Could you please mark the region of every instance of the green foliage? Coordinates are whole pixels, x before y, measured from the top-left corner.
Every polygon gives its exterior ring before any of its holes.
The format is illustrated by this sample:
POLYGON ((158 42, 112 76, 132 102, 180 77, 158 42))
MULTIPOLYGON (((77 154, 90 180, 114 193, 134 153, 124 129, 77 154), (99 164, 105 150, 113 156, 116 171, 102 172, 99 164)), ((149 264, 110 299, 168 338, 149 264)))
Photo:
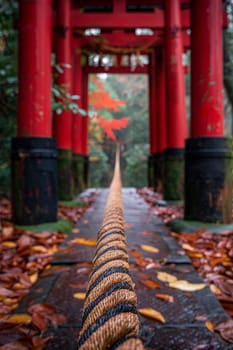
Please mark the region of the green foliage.
POLYGON ((123 157, 125 164, 126 164, 124 169, 123 170, 123 182, 127 184, 127 186, 140 187, 146 185, 147 175, 147 162, 149 150, 149 148, 148 144, 134 144, 131 149, 129 149, 124 153, 123 157))
POLYGON ((18 9, 18 1, 8 1, 6 0, 1 2, 0 9, 0 190, 9 193, 10 169, 10 145, 12 136, 15 135, 16 129, 16 106, 17 84, 17 34, 14 28, 14 24, 17 17, 18 9))
POLYGON ((109 185, 110 177, 109 175, 110 171, 110 165, 108 161, 108 157, 106 153, 103 149, 95 144, 92 144, 89 151, 89 159, 91 160, 90 165, 90 177, 89 179, 91 188, 92 187, 99 187, 103 186, 105 187, 109 185))

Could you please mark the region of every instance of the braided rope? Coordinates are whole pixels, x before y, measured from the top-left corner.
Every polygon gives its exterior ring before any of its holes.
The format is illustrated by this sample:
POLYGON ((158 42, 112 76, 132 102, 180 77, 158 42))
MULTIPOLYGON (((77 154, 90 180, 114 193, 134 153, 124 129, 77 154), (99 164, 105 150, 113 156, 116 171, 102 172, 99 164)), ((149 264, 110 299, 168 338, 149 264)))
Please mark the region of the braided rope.
POLYGON ((97 244, 95 256, 93 262, 93 268, 89 278, 82 317, 82 328, 79 334, 78 345, 78 350, 103 350, 107 349, 114 350, 143 350, 144 348, 140 339, 138 339, 139 323, 136 306, 137 300, 132 280, 129 273, 129 260, 126 245, 126 241, 124 229, 123 210, 121 192, 121 180, 120 171, 119 150, 117 150, 114 174, 110 188, 102 224, 97 239, 97 244))

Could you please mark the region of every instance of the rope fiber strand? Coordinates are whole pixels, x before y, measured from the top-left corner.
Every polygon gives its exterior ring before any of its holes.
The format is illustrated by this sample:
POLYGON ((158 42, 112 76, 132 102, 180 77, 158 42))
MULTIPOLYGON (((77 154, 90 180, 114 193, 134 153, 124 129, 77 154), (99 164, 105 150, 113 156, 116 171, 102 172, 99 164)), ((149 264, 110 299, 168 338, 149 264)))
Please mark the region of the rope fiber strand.
POLYGON ((120 154, 117 148, 114 175, 110 187, 102 224, 97 239, 96 252, 93 261, 93 268, 89 278, 82 317, 82 327, 78 339, 78 350, 143 350, 144 348, 141 341, 138 337, 139 327, 139 321, 137 311, 137 298, 134 289, 134 285, 129 273, 129 259, 126 246, 126 241, 124 229, 123 208, 121 191, 120 154))

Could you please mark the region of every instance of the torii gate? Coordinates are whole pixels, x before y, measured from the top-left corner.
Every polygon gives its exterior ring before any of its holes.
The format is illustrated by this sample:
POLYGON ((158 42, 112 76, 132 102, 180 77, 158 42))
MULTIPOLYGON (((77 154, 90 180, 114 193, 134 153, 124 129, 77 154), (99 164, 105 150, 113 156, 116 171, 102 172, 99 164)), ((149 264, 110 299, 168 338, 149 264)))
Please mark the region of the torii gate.
POLYGON ((150 163, 153 168, 153 183, 157 190, 162 179, 157 173, 163 173, 164 199, 178 199, 185 195, 185 218, 210 222, 227 222, 231 221, 232 163, 231 140, 224 137, 223 125, 222 68, 222 38, 223 14, 221 0, 115 0, 111 1, 105 0, 58 0, 52 5, 52 0, 20 0, 19 41, 19 87, 18 132, 12 143, 13 164, 12 168, 13 216, 16 224, 34 224, 49 221, 56 221, 57 209, 57 176, 62 195, 69 199, 84 185, 88 159, 87 136, 87 118, 72 114, 68 111, 54 116, 52 129, 51 104, 51 75, 52 27, 56 28, 54 45, 58 63, 70 64, 72 68, 64 67, 64 72, 57 81, 66 86, 68 92, 81 95, 80 106, 87 108, 87 75, 81 65, 80 56, 76 49, 96 44, 96 38, 77 35, 77 31, 89 28, 102 28, 101 36, 113 46, 122 46, 135 48, 145 46, 151 49, 149 72, 150 82, 150 163), (182 62, 182 54, 184 47, 189 47, 189 37, 186 31, 191 27, 191 57, 192 61, 191 76, 192 85, 191 102, 191 131, 188 139, 186 121, 184 77, 182 62), (138 37, 132 32, 136 28, 151 28, 154 32, 153 37, 138 37), (55 140, 57 144, 58 158, 57 163, 55 140), (186 185, 183 192, 183 177, 186 185))

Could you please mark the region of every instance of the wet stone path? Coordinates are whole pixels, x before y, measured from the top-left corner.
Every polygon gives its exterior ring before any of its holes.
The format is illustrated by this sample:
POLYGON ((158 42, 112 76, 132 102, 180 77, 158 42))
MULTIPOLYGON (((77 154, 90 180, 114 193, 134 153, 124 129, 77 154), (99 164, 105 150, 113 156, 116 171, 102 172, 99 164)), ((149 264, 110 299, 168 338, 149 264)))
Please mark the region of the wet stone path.
MULTIPOLYGON (((163 223, 161 219, 155 216, 145 202, 136 192, 135 188, 124 188, 123 195, 125 225, 131 268, 131 274, 135 284, 135 288, 138 298, 138 308, 153 308, 160 312, 165 318, 165 323, 160 322, 140 315, 140 334, 146 349, 167 350, 232 350, 232 345, 222 339, 218 333, 209 331, 205 325, 206 320, 216 323, 230 319, 208 287, 196 292, 186 292, 169 287, 167 282, 163 282, 157 278, 158 271, 164 272, 174 275, 180 280, 186 280, 193 283, 203 283, 189 260, 163 223), (156 298, 156 293, 173 296, 174 302, 156 298), (158 252, 149 252, 142 249, 141 245, 149 245, 157 248, 158 252)), ((33 288, 31 292, 23 301, 18 311, 25 311, 26 307, 32 303, 47 303, 55 306, 57 311, 66 316, 66 323, 61 326, 52 326, 45 332, 44 336, 52 336, 46 346, 45 350, 76 350, 77 334, 81 326, 81 314, 84 301, 73 297, 75 293, 85 292, 86 283, 90 272, 90 265, 94 255, 95 247, 75 244, 75 239, 79 237, 95 239, 101 223, 104 211, 108 190, 99 190, 96 200, 78 223, 76 233, 72 233, 64 244, 64 250, 55 256, 52 265, 52 274, 48 271, 33 288)))

